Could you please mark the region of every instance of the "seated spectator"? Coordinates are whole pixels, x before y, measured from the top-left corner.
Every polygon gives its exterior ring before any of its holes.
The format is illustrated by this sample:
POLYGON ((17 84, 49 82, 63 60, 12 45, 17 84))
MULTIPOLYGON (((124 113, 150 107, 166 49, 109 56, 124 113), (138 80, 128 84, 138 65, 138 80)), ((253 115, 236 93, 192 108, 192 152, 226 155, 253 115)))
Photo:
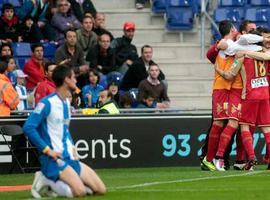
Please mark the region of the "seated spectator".
POLYGON ((88 76, 89 66, 85 63, 83 50, 77 45, 77 39, 76 32, 73 30, 68 30, 65 34, 65 43, 56 50, 55 55, 55 60, 56 64, 64 64, 64 63, 73 68, 77 78, 77 84, 79 88, 81 88, 87 84, 88 84, 88 76))
POLYGON ((0 33, 0 39, 1 39, 3 43, 9 43, 21 41, 20 30, 20 26, 18 18, 14 14, 14 8, 12 4, 7 3, 3 5, 2 10, 2 15, 0 19, 0 28, 1 26, 0 33))
MULTIPOLYGON (((141 57, 140 57, 136 60, 134 62, 129 68, 125 75, 124 76, 121 85, 121 89, 125 91, 127 91, 133 88, 138 88, 139 83, 143 80, 147 78, 148 74, 148 72, 147 72, 150 65, 154 63, 154 62, 152 59, 153 55, 153 51, 152 47, 148 45, 144 45, 141 49, 141 57)), ((158 78, 159 80, 160 81, 165 79, 165 76, 161 70, 158 78)))
POLYGON ((0 92, 1 90, 0 97, 1 101, 0 102, 0 116, 10 116, 10 114, 11 110, 15 110, 17 106, 19 103, 19 97, 16 91, 12 85, 10 81, 7 76, 7 63, 2 61, 0 61, 0 92))
POLYGON ((3 55, 2 60, 7 63, 7 75, 13 86, 17 85, 16 84, 17 78, 13 72, 14 72, 14 71, 17 67, 15 62, 15 58, 14 60, 13 56, 4 56, 3 55))
POLYGON ((43 98, 56 91, 56 87, 52 79, 52 75, 54 68, 55 70, 56 65, 55 63, 49 62, 45 64, 45 69, 44 67, 45 75, 45 80, 39 83, 36 89, 34 94, 35 100, 35 105, 37 105, 39 101, 43 98))
POLYGON ((63 44, 64 40, 64 34, 67 30, 74 29, 78 29, 81 27, 81 23, 78 20, 72 13, 70 7, 70 3, 66 0, 58 0, 57 3, 57 11, 52 18, 51 25, 55 28, 56 32, 56 40, 59 44, 63 44))
POLYGON ((149 74, 148 78, 140 82, 138 89, 139 92, 138 93, 139 101, 143 101, 144 93, 148 92, 152 92, 154 95, 156 99, 157 103, 157 108, 169 108, 170 104, 170 101, 168 96, 167 93, 166 87, 163 82, 159 81, 158 79, 160 72, 160 70, 157 64, 153 64, 149 66, 149 74))
POLYGON ((90 13, 94 18, 96 15, 96 11, 95 7, 92 2, 91 0, 69 0, 69 3, 70 1, 72 11, 78 20, 82 22, 83 18, 85 13, 90 13))
POLYGON ((76 31, 77 35, 77 41, 79 46, 83 49, 84 53, 85 57, 89 49, 94 47, 97 43, 98 38, 96 34, 92 31, 93 25, 93 20, 91 17, 87 16, 85 18, 84 16, 82 23, 82 27, 76 31))
POLYGON ((104 88, 100 85, 98 84, 100 79, 100 77, 98 71, 94 69, 90 69, 89 72, 89 81, 90 83, 82 88, 82 94, 85 107, 93 108, 96 107, 97 101, 98 103, 99 93, 104 90, 104 88))
POLYGON ((1 60, 3 56, 12 56, 13 55, 13 51, 11 45, 8 43, 3 43, 0 47, 0 58, 1 60))
POLYGON ((49 4, 47 0, 34 0, 36 1, 30 0, 24 0, 22 6, 19 8, 18 13, 19 20, 24 22, 29 16, 31 16, 36 27, 38 32, 35 34, 40 34, 36 37, 38 38, 42 38, 43 40, 45 39, 51 41, 55 41, 55 32, 54 30, 46 18, 46 14, 49 4))
POLYGON ((123 94, 125 95, 120 96, 120 100, 119 104, 120 108, 128 109, 131 108, 133 101, 129 94, 127 93, 123 94))
POLYGON ((117 71, 123 74, 125 74, 128 69, 138 57, 136 46, 132 44, 131 43, 134 36, 135 30, 135 24, 132 22, 126 22, 123 27, 124 35, 120 38, 116 38, 116 39, 112 41, 111 46, 115 51, 116 57, 116 64, 118 67, 117 71))
POLYGON ((105 75, 116 70, 115 63, 115 55, 113 49, 110 48, 110 38, 108 34, 104 33, 99 38, 98 44, 89 50, 86 59, 89 63, 90 68, 94 68, 98 70, 100 72, 105 75))
POLYGON ((26 79, 24 79, 28 76, 21 70, 15 70, 14 73, 17 78, 16 83, 16 84, 15 88, 19 96, 19 101, 20 99, 18 106, 17 104, 17 109, 18 111, 22 111, 27 110, 27 93, 25 85, 26 83, 26 79))
POLYGON ((94 22, 93 32, 94 32, 99 36, 100 36, 105 33, 107 33, 110 37, 111 42, 114 38, 111 32, 106 29, 105 22, 105 14, 103 13, 97 13, 95 17, 95 24, 94 22))
POLYGON ((120 102, 119 86, 117 82, 113 81, 114 82, 109 83, 108 87, 108 91, 112 94, 112 101, 113 99, 118 106, 120 102))
POLYGON ((40 35, 40 31, 38 27, 34 22, 32 17, 31 16, 27 16, 24 21, 21 25, 21 32, 22 40, 23 42, 32 43, 37 43, 41 41, 43 39, 41 33, 40 35))
POLYGON ((145 91, 142 96, 142 100, 140 101, 136 107, 137 108, 155 108, 155 95, 149 90, 150 91, 145 91))
POLYGON ((111 92, 107 90, 103 90, 99 95, 99 102, 98 100, 99 106, 99 114, 119 114, 120 112, 116 104, 113 99, 112 94, 111 92))
POLYGON ((27 90, 32 90, 41 82, 45 79, 45 75, 44 68, 46 61, 44 58, 44 49, 42 45, 43 44, 38 43, 37 44, 33 44, 31 47, 32 52, 32 56, 26 63, 24 67, 24 73, 28 75, 26 85, 27 90))

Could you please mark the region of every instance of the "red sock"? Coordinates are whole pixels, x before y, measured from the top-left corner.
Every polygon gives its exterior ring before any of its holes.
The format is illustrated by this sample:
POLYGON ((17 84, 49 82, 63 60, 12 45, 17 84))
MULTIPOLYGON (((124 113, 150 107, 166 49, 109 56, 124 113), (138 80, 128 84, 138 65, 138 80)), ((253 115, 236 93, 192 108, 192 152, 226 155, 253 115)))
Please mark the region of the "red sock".
POLYGON ((251 133, 248 131, 243 131, 241 132, 242 138, 242 142, 246 151, 248 156, 248 160, 253 160, 255 156, 255 154, 253 146, 253 141, 251 133))
POLYGON ((210 132, 209 135, 208 148, 207 153, 206 160, 210 162, 212 161, 216 153, 218 145, 220 135, 223 129, 223 127, 215 125, 216 124, 213 124, 210 132))
POLYGON ((237 132, 236 139, 236 145, 237 143, 236 151, 237 155, 236 156, 236 161, 244 161, 245 159, 245 149, 243 145, 242 140, 241 132, 237 132))
POLYGON ((223 157, 224 155, 224 151, 225 153, 226 148, 230 142, 230 141, 232 137, 232 136, 236 130, 237 129, 231 126, 227 125, 226 127, 221 134, 219 142, 217 154, 216 155, 220 157, 223 157))
POLYGON ((263 134, 265 135, 264 136, 266 144, 266 154, 269 159, 270 153, 270 133, 268 132, 263 134))

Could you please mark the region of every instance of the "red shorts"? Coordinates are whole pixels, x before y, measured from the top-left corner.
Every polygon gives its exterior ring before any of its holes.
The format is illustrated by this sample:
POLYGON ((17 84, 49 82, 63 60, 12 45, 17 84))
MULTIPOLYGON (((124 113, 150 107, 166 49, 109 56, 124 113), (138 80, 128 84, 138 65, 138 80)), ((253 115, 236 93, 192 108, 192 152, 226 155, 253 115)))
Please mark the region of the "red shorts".
POLYGON ((270 126, 270 106, 269 99, 264 99, 266 100, 242 100, 241 106, 240 117, 240 124, 247 124, 253 126, 270 126))
POLYGON ((213 102, 212 101, 213 116, 214 120, 218 120, 232 118, 238 120, 239 116, 240 107, 241 99, 241 95, 242 89, 233 89, 229 90, 223 89, 218 89, 220 90, 215 90, 214 89, 212 98, 213 102))

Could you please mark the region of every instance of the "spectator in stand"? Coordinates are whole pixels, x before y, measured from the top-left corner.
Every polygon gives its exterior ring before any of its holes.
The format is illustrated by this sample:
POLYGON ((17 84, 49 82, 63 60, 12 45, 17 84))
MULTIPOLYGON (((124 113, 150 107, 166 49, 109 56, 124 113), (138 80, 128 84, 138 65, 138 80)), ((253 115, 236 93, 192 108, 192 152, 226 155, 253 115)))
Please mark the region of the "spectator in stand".
POLYGON ((135 5, 136 9, 143 9, 147 1, 148 0, 136 0, 135 3, 136 1, 135 5))
POLYGON ((72 11, 78 20, 82 22, 84 17, 85 12, 86 13, 90 13, 94 18, 96 15, 96 10, 91 0, 69 0, 69 3, 70 1, 72 11))
POLYGON ((98 84, 100 79, 100 77, 98 71, 95 69, 90 69, 89 72, 89 81, 90 83, 82 88, 82 94, 85 107, 92 107, 92 108, 96 107, 97 101, 98 103, 99 93, 104 90, 103 86, 102 86, 98 84))
POLYGON ((124 108, 127 109, 131 108, 133 101, 131 97, 128 93, 123 94, 125 95, 120 96, 120 100, 119 104, 120 108, 124 108))
POLYGON ((117 71, 118 71, 123 74, 125 74, 128 69, 138 57, 136 46, 132 44, 131 43, 134 36, 135 30, 135 24, 132 22, 126 22, 123 27, 124 35, 120 38, 116 38, 116 39, 112 41, 111 46, 115 51, 116 55, 116 64, 118 67, 117 71))
POLYGON ((18 18, 14 14, 14 8, 12 4, 8 3, 7 3, 3 5, 2 10, 2 15, 0 19, 0 28, 1 26, 0 33, 0 38, 2 41, 2 43, 9 43, 21 41, 22 39, 20 35, 20 26, 18 18))
POLYGON ((0 61, 0 100, 1 98, 0 105, 0 116, 10 116, 10 112, 11 110, 15 110, 17 106, 19 103, 19 98, 17 93, 7 76, 7 63, 2 61, 0 61))
POLYGON ((56 40, 59 44, 63 44, 64 40, 64 34, 67 30, 74 29, 79 29, 81 26, 81 24, 76 17, 72 14, 70 6, 70 3, 66 0, 58 0, 57 3, 57 7, 58 9, 56 14, 54 14, 54 15, 51 22, 52 26, 55 28, 56 32, 56 40))
POLYGON ((142 99, 138 104, 136 108, 155 108, 155 96, 153 92, 149 90, 150 91, 145 91, 142 96, 142 99))
POLYGON ((110 82, 108 86, 108 90, 112 95, 112 101, 113 99, 118 106, 120 102, 119 86, 119 84, 117 82, 113 81, 111 83, 110 82))
POLYGON ((95 17, 95 21, 93 31, 99 36, 100 36, 105 33, 106 33, 110 36, 111 42, 114 38, 111 32, 106 29, 105 24, 105 14, 103 13, 97 13, 95 17))
POLYGON ((153 64, 149 66, 149 76, 144 80, 140 82, 138 89, 138 93, 139 101, 143 101, 144 95, 144 93, 148 92, 152 92, 154 95, 156 99, 157 103, 157 108, 169 108, 170 104, 170 101, 168 96, 167 93, 166 87, 163 82, 159 81, 158 79, 160 72, 159 66, 157 64, 153 64))
POLYGON ((24 21, 21 25, 21 32, 22 40, 23 42, 32 43, 37 43, 42 40, 42 34, 41 36, 40 31, 36 24, 34 24, 33 18, 31 16, 27 16, 24 21))
POLYGON ((55 32, 54 30, 46 18, 46 14, 49 4, 47 0, 25 0, 22 5, 18 11, 18 16, 20 20, 20 21, 24 21, 30 16, 31 16, 34 22, 34 26, 36 26, 37 33, 35 33, 39 35, 36 37, 51 41, 55 41, 55 32))
POLYGON ((77 38, 75 30, 68 30, 65 34, 65 43, 56 50, 55 55, 55 60, 56 64, 64 63, 73 68, 77 78, 77 86, 81 88, 87 84, 88 84, 88 75, 89 67, 85 62, 83 50, 77 45, 77 38))
POLYGON ((110 46, 110 37, 108 34, 104 33, 99 38, 98 44, 93 47, 94 48, 89 49, 86 59, 89 63, 90 68, 92 68, 96 69, 100 72, 105 75, 116 70, 115 63, 115 54, 113 50, 110 46))
POLYGON ((113 96, 111 92, 107 90, 102 90, 104 91, 100 92, 99 101, 99 114, 119 114, 120 112, 114 100, 113 101, 113 96))
MULTIPOLYGON (((153 55, 153 51, 152 47, 148 45, 144 45, 141 49, 141 57, 140 57, 136 60, 134 62, 129 68, 125 75, 124 76, 121 85, 121 89, 125 91, 127 91, 133 88, 138 88, 139 83, 143 80, 147 78, 148 74, 148 72, 147 72, 150 65, 154 64, 154 62, 152 59, 153 55)), ((161 70, 158 78, 160 82, 161 81, 165 79, 165 76, 161 70)))
POLYGON ((0 58, 1 60, 3 56, 12 56, 13 54, 13 50, 10 44, 9 43, 5 43, 1 45, 0 50, 0 58))
POLYGON ((43 44, 38 43, 37 44, 33 44, 31 47, 32 52, 32 56, 26 63, 24 67, 24 73, 28 75, 26 85, 27 90, 32 90, 41 82, 45 79, 45 75, 44 68, 46 61, 44 58, 44 49, 42 45, 43 44))
POLYGON ((17 67, 15 62, 15 58, 14 60, 13 56, 4 56, 3 55, 2 60, 7 63, 7 75, 13 86, 17 85, 16 84, 17 78, 13 72, 14 72, 14 71, 17 67))
POLYGON ((79 46, 83 49, 84 53, 85 57, 89 49, 94 47, 97 43, 98 38, 96 34, 92 31, 93 25, 93 20, 91 17, 87 16, 86 15, 83 19, 82 23, 82 27, 76 31, 77 35, 77 41, 79 46))
POLYGON ((45 73, 45 80, 42 81, 37 87, 34 95, 35 97, 35 105, 37 105, 41 99, 56 91, 56 87, 52 79, 53 70, 55 69, 56 65, 55 63, 49 62, 45 64, 45 69, 44 67, 45 73))
POLYGON ((27 110, 27 93, 25 85, 26 83, 26 79, 24 79, 28 76, 21 70, 15 70, 14 73, 17 78, 16 83, 16 84, 15 88, 19 96, 19 100, 20 99, 18 106, 17 104, 17 109, 18 111, 22 111, 27 110))

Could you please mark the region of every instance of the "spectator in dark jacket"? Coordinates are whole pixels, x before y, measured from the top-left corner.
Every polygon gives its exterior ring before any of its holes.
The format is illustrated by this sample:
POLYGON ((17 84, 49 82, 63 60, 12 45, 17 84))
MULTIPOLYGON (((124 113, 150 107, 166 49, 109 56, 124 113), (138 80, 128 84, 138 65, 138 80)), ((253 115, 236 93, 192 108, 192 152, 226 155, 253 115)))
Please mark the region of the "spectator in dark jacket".
POLYGON ((25 18, 25 20, 21 26, 21 30, 22 40, 23 42, 34 43, 38 43, 41 39, 42 41, 42 35, 39 34, 40 32, 39 28, 37 26, 34 22, 32 17, 30 16, 29 16, 25 18))
POLYGON ((148 90, 150 91, 145 91, 142 96, 142 100, 140 101, 136 107, 137 108, 155 108, 156 105, 155 100, 155 96, 152 91, 148 90))
POLYGON ((82 22, 83 18, 85 13, 90 13, 94 18, 96 15, 96 10, 91 0, 69 0, 70 4, 71 2, 71 7, 72 11, 78 20, 82 22))
MULTIPOLYGON (((153 51, 152 47, 148 45, 144 45, 141 49, 141 57, 139 58, 130 66, 128 70, 124 76, 122 81, 121 88, 122 90, 127 91, 133 88, 138 88, 139 83, 143 80, 147 78, 148 74, 148 69, 151 64, 154 64, 154 61, 152 59, 153 55, 153 51)), ((161 81, 165 79, 165 76, 161 70, 158 78, 160 82, 161 81)))
POLYGON ((105 19, 106 21, 105 14, 103 13, 97 13, 95 17, 95 21, 93 31, 99 36, 100 36, 105 33, 107 33, 110 37, 110 38, 112 42, 114 38, 111 32, 106 29, 106 25, 104 24, 106 24, 105 19))
POLYGON ((114 52, 110 47, 110 38, 108 34, 104 33, 104 34, 100 36, 98 43, 94 48, 90 49, 87 55, 86 60, 90 62, 89 63, 90 68, 94 68, 101 72, 101 73, 105 75, 115 70, 115 56, 114 52))
POLYGON ((56 40, 59 44, 63 44, 64 42, 64 34, 67 30, 72 29, 78 29, 81 27, 81 23, 78 20, 72 13, 70 7, 71 6, 69 2, 66 0, 60 0, 58 1, 57 2, 57 13, 55 14, 54 15, 51 22, 52 26, 55 28, 56 32, 56 40))
POLYGON ((14 9, 13 5, 7 3, 3 5, 2 10, 2 15, 0 19, 0 38, 4 44, 8 42, 10 43, 12 42, 16 42, 21 41, 20 32, 20 26, 18 18, 14 14, 14 9))
POLYGON ((132 22, 126 22, 123 27, 124 35, 120 38, 116 38, 116 39, 112 41, 111 46, 115 51, 116 55, 116 64, 118 67, 117 71, 118 71, 123 74, 129 69, 127 68, 133 64, 133 63, 138 57, 136 46, 132 44, 131 43, 134 36, 135 30, 135 24, 132 22))

